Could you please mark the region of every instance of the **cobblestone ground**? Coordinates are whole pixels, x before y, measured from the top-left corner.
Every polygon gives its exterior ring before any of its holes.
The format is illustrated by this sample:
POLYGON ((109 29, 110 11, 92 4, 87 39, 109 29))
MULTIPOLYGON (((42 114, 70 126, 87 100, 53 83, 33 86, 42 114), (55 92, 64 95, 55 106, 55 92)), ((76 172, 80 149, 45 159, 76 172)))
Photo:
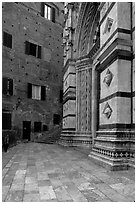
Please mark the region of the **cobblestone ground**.
POLYGON ((2 175, 3 181, 2 196, 2 200, 6 202, 26 202, 38 202, 60 202, 58 201, 65 202, 112 202, 133 202, 135 199, 135 185, 134 170, 123 171, 115 172, 111 172, 95 164, 84 154, 77 151, 72 148, 66 148, 56 145, 52 145, 33 143, 24 143, 16 146, 10 149, 8 153, 3 153, 2 157, 3 167, 2 175))

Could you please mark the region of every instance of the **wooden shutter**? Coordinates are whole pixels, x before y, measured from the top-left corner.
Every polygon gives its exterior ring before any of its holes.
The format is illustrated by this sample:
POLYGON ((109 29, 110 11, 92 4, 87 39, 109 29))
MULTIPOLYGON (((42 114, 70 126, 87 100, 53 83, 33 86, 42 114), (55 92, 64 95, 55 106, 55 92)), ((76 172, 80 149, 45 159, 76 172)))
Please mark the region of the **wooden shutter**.
POLYGON ((45 86, 41 86, 41 100, 45 100, 46 96, 45 90, 46 92, 45 86))
POLYGON ((64 102, 63 101, 63 90, 60 90, 60 103, 64 102))
POLYGON ((32 84, 30 83, 28 83, 28 98, 32 98, 32 84))
POLYGON ((52 22, 56 23, 55 22, 55 8, 51 8, 51 18, 52 22))
POLYGON ((4 77, 2 80, 2 92, 3 94, 7 94, 8 82, 8 78, 4 77))
POLYGON ((11 48, 12 48, 12 35, 8 34, 8 47, 11 48))
POLYGON ((25 41, 25 54, 29 55, 30 53, 30 43, 27 41, 25 41))
POLYGON ((3 32, 3 45, 7 47, 12 48, 12 35, 7 33, 8 32, 3 32))
POLYGON ((5 129, 11 129, 11 113, 2 113, 2 127, 3 131, 5 129))
POLYGON ((13 95, 13 79, 8 79, 9 81, 9 95, 13 95))
POLYGON ((38 56, 36 57, 41 58, 41 46, 38 46, 38 56))
POLYGON ((44 17, 44 9, 45 3, 43 1, 41 4, 41 16, 44 17))
POLYGON ((5 32, 3 32, 3 45, 6 46, 7 37, 7 33, 5 32))

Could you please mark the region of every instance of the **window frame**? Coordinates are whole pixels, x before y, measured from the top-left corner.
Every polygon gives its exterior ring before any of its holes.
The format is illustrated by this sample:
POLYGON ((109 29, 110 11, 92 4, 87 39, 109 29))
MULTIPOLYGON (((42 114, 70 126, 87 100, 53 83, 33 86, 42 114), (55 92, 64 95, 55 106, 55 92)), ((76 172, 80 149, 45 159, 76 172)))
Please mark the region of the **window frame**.
POLYGON ((42 3, 42 10, 41 8, 42 12, 41 10, 41 15, 46 19, 51 21, 55 23, 56 9, 55 8, 51 6, 46 3, 42 3), (50 10, 50 15, 47 13, 49 13, 48 10, 49 8, 50 10), (45 14, 45 10, 47 10, 46 15, 45 14))
POLYGON ((9 96, 13 96, 13 79, 8 77, 4 77, 3 75, 2 80, 2 94, 9 96))
POLYGON ((41 86, 32 84, 32 99, 35 100, 41 100, 41 86), (40 88, 39 89, 39 90, 36 89, 40 88), (37 93, 37 91, 38 91, 38 92, 37 93), (38 94, 38 95, 37 96, 37 94, 38 94))
POLYGON ((35 100, 39 100, 44 101, 46 100, 46 86, 37 85, 37 84, 28 83, 27 90, 28 98, 35 100), (37 86, 41 87, 40 99, 32 98, 32 86, 37 86))
POLYGON ((25 41, 25 54, 35 57, 41 59, 42 53, 42 49, 41 48, 43 47, 35 43, 29 41, 25 41), (31 46, 36 46, 35 51, 36 54, 34 55, 32 51, 34 49, 30 49, 33 47, 31 46))

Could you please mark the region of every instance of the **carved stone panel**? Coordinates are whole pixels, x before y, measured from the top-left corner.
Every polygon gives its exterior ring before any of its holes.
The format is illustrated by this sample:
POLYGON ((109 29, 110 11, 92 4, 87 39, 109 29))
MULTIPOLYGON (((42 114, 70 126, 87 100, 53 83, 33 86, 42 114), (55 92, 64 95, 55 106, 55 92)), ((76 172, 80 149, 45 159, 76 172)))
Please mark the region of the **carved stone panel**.
POLYGON ((108 103, 109 102, 107 102, 104 108, 103 113, 107 118, 108 119, 109 119, 112 113, 112 109, 108 103))
POLYGON ((111 82, 113 78, 113 76, 112 72, 108 69, 107 71, 104 79, 103 82, 104 83, 108 86, 110 86, 111 82))

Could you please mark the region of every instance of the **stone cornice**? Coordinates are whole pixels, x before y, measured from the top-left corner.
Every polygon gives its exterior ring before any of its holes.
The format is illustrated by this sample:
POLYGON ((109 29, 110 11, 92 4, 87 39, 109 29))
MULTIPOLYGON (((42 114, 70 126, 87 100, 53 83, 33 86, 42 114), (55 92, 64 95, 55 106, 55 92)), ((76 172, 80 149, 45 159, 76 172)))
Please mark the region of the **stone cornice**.
POLYGON ((78 59, 75 66, 77 71, 83 69, 85 70, 88 69, 92 68, 92 60, 87 57, 83 59, 78 59))

